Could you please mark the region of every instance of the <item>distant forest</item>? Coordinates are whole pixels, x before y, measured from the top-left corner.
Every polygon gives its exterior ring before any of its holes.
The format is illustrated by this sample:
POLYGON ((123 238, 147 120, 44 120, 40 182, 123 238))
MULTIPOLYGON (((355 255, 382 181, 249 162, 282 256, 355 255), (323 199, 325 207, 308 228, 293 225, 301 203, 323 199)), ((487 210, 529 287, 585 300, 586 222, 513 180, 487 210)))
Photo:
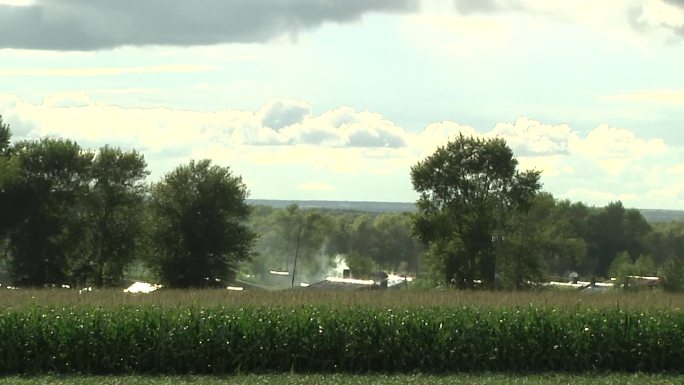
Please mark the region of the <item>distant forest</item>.
MULTIPOLYGON (((247 199, 248 204, 258 206, 256 205, 268 206, 276 208, 284 208, 293 204, 297 205, 301 208, 314 208, 334 210, 344 210, 373 213, 384 213, 415 212, 416 208, 415 203, 407 202, 384 202, 362 201, 338 201, 316 200, 285 200, 263 199, 247 199)), ((650 223, 667 222, 684 220, 684 210, 646 209, 638 209, 646 221, 650 223)))
MULTIPOLYGON (((271 285, 290 286, 291 275, 285 278, 270 274, 271 270, 292 272, 297 246, 300 246, 296 284, 321 278, 338 264, 342 256, 356 278, 369 278, 374 271, 381 270, 419 277, 420 285, 431 286, 440 285, 439 262, 415 236, 413 228, 415 210, 411 210, 412 204, 398 203, 314 201, 247 200, 254 208, 247 225, 258 235, 254 258, 242 265, 240 270, 257 280, 271 285)), ((684 259, 684 221, 675 219, 681 218, 681 212, 673 211, 646 210, 646 214, 655 214, 650 224, 640 210, 624 208, 621 202, 614 202, 604 207, 592 207, 564 200, 557 200, 550 194, 542 192, 536 196, 526 217, 533 235, 526 240, 526 263, 538 272, 537 283, 552 279, 566 280, 570 272, 577 271, 583 280, 606 280, 613 277, 626 281, 630 275, 660 276, 671 289, 676 290, 683 284, 682 263, 684 259)))

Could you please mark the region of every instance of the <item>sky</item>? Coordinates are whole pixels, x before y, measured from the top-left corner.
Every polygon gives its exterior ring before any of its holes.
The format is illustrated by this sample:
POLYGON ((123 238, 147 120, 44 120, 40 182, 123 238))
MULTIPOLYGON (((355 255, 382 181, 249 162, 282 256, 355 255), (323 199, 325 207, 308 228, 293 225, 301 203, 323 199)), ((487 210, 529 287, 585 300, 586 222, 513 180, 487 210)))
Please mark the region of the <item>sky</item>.
POLYGON ((207 158, 241 176, 252 198, 269 199, 413 202, 418 198, 410 179, 410 167, 459 135, 506 139, 522 169, 540 170, 543 189, 558 198, 599 206, 620 200, 627 208, 684 209, 684 85, 684 0, 128 0, 0 0, 0 114, 12 129, 14 141, 47 137, 75 139, 83 148, 95 150, 106 144, 144 153, 149 166, 151 183, 188 161, 207 158))

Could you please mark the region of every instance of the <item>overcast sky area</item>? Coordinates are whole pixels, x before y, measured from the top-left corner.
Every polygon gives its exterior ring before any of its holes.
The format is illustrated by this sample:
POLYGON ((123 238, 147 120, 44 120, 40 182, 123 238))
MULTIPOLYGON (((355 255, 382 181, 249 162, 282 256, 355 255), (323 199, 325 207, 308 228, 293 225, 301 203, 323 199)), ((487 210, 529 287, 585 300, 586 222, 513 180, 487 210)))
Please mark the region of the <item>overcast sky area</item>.
POLYGON ((107 144, 144 153, 154 182, 189 159, 208 158, 242 176, 253 198, 413 202, 417 197, 410 183, 410 167, 458 134, 505 138, 523 168, 542 170, 543 189, 556 197, 598 206, 619 200, 628 207, 684 210, 684 0, 337 0, 0 0, 0 114, 11 127, 16 140, 56 137, 69 138, 92 150, 107 144))

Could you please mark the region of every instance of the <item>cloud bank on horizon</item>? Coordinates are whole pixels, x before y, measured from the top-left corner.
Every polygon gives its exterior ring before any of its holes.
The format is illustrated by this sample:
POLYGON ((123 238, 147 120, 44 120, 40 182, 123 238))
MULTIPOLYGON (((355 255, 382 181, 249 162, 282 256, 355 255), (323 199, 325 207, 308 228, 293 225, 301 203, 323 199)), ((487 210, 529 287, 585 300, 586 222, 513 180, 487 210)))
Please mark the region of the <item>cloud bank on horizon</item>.
POLYGON ((617 199, 631 207, 684 209, 684 138, 680 133, 684 102, 684 0, 619 0, 562 2, 535 0, 199 0, 190 2, 182 0, 0 0, 0 114, 11 126, 16 140, 49 136, 70 138, 93 150, 105 144, 141 150, 149 161, 153 181, 190 158, 208 158, 231 167, 244 178, 254 198, 411 201, 417 198, 410 185, 410 166, 458 134, 506 139, 523 168, 541 170, 544 189, 559 197, 601 206, 617 199))
POLYGON ((94 101, 84 92, 49 95, 39 105, 27 102, 14 95, 0 95, 0 106, 17 139, 35 139, 45 137, 63 137, 75 140, 83 146, 94 150, 106 143, 128 149, 136 149, 145 154, 153 170, 153 178, 158 178, 179 164, 191 159, 206 158, 229 165, 251 182, 259 198, 272 198, 266 186, 272 184, 273 178, 287 180, 288 176, 279 174, 276 170, 286 166, 294 180, 279 185, 280 192, 308 191, 339 199, 412 201, 416 197, 410 190, 408 171, 412 165, 458 135, 505 139, 516 155, 521 168, 540 170, 546 187, 566 187, 557 197, 594 203, 621 200, 627 205, 643 207, 656 200, 662 207, 678 207, 684 200, 684 166, 682 149, 669 146, 661 138, 641 138, 628 129, 599 125, 585 134, 565 124, 554 125, 523 117, 511 122, 500 122, 488 129, 479 129, 452 121, 435 122, 413 134, 376 112, 360 111, 346 105, 316 114, 305 101, 282 99, 271 100, 256 111, 228 110, 205 112, 157 108, 151 109, 125 108, 94 101), (382 188, 359 193, 360 185, 373 183, 395 189, 393 199, 387 199, 388 190, 382 188), (670 182, 681 177, 681 182, 670 182))

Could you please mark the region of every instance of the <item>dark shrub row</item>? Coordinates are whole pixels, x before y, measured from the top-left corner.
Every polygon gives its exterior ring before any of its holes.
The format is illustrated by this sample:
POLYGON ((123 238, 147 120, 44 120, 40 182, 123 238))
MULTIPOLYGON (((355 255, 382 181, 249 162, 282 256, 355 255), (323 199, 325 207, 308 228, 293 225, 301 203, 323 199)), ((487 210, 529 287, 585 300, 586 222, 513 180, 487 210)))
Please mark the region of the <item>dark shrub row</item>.
POLYGON ((419 371, 428 372, 485 371, 579 371, 594 370, 658 372, 665 371, 684 372, 684 315, 677 311, 640 311, 613 309, 546 309, 533 307, 503 310, 484 310, 473 308, 380 309, 372 307, 223 308, 201 308, 177 309, 146 307, 117 309, 35 308, 28 310, 6 309, 0 313, 0 374, 25 373, 215 373, 304 371, 315 372, 419 371))

